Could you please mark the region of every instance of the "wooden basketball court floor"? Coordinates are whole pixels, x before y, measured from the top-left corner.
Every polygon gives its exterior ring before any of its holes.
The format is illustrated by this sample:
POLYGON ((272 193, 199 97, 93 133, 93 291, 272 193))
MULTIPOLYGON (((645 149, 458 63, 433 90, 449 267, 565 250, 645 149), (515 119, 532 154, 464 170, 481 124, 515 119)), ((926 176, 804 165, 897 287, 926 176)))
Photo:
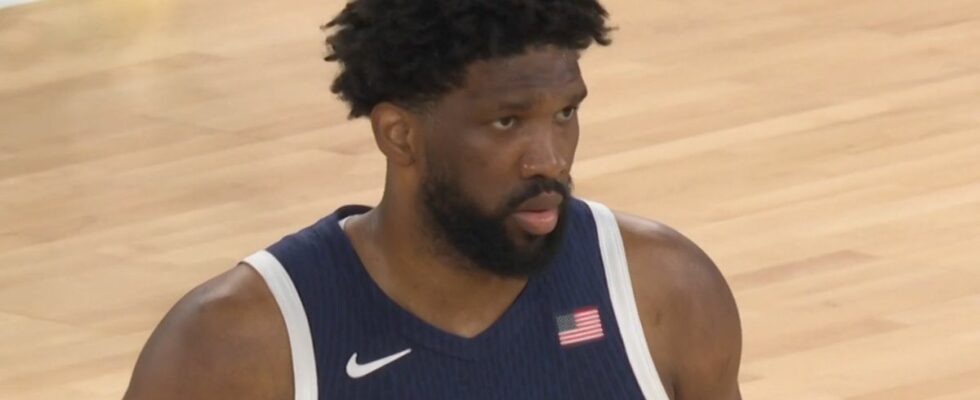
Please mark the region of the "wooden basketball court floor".
MULTIPOLYGON (((574 172, 579 195, 669 223, 702 244, 730 281, 741 310, 745 341, 741 381, 744 398, 809 400, 980 399, 980 2, 974 0, 896 1, 876 0, 746 0, 741 2, 606 0, 618 29, 613 47, 591 49, 582 62, 592 95, 581 113, 583 135, 574 172)), ((59 0, 0 9, 0 399, 119 399, 141 345, 171 304, 194 285, 234 265, 238 259, 350 202, 371 203, 379 197, 383 166, 364 121, 346 121, 344 106, 327 91, 335 67, 323 63, 319 25, 340 9, 342 1, 179 0, 59 0)))

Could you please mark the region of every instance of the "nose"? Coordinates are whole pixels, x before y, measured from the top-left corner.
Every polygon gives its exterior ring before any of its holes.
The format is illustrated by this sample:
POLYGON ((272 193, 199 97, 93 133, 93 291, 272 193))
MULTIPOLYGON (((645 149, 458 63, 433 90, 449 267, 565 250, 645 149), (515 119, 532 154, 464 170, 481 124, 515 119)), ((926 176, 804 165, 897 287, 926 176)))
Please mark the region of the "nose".
POLYGON ((554 180, 562 180, 569 172, 569 158, 566 154, 568 147, 559 128, 547 127, 532 133, 526 150, 521 160, 521 172, 523 178, 528 179, 538 176, 554 180))

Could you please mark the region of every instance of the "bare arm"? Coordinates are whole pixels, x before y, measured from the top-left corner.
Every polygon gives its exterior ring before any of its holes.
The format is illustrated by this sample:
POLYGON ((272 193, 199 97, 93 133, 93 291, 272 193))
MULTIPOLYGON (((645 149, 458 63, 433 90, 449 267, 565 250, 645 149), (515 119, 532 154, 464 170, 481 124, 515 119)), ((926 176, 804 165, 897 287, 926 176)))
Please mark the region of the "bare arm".
POLYGON ((620 222, 644 332, 662 380, 674 400, 741 400, 738 378, 742 342, 739 315, 732 292, 714 263, 693 243, 675 231, 661 224, 634 217, 618 215, 620 222))
POLYGON ((240 265, 194 289, 176 304, 154 331, 140 355, 124 400, 194 399, 263 399, 288 400, 292 398, 292 377, 288 338, 278 307, 260 275, 249 266, 240 265))

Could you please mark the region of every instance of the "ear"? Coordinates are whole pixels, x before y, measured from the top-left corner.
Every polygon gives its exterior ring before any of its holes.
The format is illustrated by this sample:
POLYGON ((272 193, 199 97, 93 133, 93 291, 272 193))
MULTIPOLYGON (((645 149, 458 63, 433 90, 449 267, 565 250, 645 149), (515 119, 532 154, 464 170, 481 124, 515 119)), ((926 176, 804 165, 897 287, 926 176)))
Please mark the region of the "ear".
POLYGON ((375 106, 370 114, 370 118, 377 146, 390 162, 403 166, 413 164, 417 159, 417 141, 419 137, 419 128, 418 119, 411 111, 389 102, 384 102, 375 106))

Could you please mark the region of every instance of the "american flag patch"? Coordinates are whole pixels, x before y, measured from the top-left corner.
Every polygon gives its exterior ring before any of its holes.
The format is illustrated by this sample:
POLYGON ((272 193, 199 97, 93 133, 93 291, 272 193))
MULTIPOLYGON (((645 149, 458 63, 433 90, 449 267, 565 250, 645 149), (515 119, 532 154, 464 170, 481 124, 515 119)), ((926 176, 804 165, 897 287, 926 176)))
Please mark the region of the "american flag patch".
POLYGON ((558 337, 561 346, 566 346, 603 339, 604 335, 598 308, 595 306, 575 310, 574 313, 559 315, 556 318, 558 329, 558 337))

